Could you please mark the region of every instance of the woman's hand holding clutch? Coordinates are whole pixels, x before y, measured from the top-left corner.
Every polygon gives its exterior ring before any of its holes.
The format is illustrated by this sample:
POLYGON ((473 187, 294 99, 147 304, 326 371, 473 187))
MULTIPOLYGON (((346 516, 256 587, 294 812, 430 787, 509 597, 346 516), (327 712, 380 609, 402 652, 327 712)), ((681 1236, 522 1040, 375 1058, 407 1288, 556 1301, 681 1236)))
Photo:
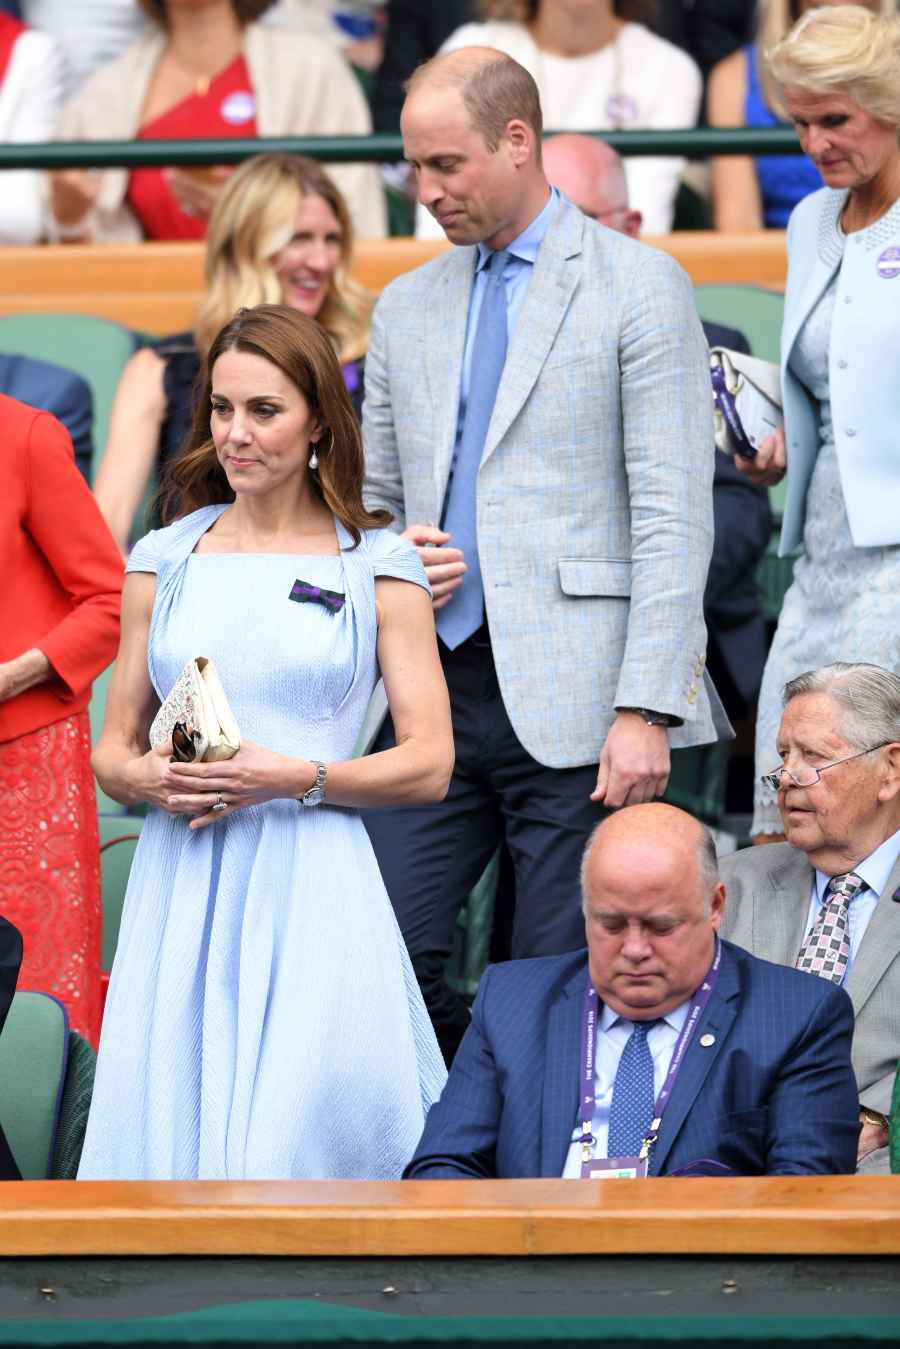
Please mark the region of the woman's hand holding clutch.
POLYGON ((222 819, 226 819, 238 809, 276 799, 298 798, 315 783, 316 771, 312 763, 278 754, 245 740, 233 758, 215 763, 174 763, 169 766, 168 783, 175 785, 164 808, 173 813, 194 815, 190 829, 198 829, 222 819))
POLYGON ((768 487, 777 484, 784 477, 786 470, 786 452, 784 428, 780 427, 760 443, 756 456, 751 459, 735 455, 734 460, 735 466, 755 485, 768 487))

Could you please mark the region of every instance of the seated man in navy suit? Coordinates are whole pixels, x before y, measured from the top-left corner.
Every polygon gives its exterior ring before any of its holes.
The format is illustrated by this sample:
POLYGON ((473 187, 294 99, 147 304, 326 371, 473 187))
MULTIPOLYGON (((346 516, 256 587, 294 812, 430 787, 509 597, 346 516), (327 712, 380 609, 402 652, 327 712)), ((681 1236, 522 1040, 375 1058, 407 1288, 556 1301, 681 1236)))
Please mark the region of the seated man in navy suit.
POLYGON ((0 392, 36 408, 50 412, 62 422, 72 438, 76 463, 86 481, 91 484, 93 399, 90 387, 82 377, 69 369, 25 356, 0 354, 0 392))
POLYGON ((720 1174, 758 1175, 853 1173, 859 1129, 857 1091, 850 1060, 853 1017, 850 999, 836 986, 754 957, 717 937, 726 899, 709 831, 685 813, 660 802, 621 809, 598 826, 585 853, 582 880, 588 952, 516 961, 487 969, 444 1092, 429 1113, 422 1138, 405 1174, 409 1178, 720 1174))

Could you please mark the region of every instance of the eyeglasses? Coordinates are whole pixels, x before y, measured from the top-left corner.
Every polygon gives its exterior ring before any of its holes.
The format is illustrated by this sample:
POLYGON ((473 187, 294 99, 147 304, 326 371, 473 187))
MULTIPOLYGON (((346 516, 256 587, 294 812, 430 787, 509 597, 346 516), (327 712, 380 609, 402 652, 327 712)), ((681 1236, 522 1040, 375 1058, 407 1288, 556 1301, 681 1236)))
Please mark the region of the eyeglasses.
POLYGON ((824 765, 820 768, 807 767, 806 776, 802 779, 782 765, 770 772, 761 776, 761 783, 775 791, 780 789, 782 777, 786 775, 800 789, 810 788, 818 783, 823 772, 831 768, 869 754, 894 742, 888 741, 824 765))
POLYGON ((190 728, 183 722, 175 722, 172 731, 172 745, 173 751, 171 761, 186 763, 195 762, 197 755, 197 743, 200 738, 199 732, 190 728))

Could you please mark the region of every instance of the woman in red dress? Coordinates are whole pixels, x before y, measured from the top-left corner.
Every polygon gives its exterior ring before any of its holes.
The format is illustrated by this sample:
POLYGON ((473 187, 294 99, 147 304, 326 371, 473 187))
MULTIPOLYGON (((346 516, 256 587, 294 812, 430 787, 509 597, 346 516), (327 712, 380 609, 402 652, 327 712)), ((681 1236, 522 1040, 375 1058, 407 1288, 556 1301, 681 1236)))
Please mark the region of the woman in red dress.
POLYGON ((18 986, 52 993, 65 1004, 72 1028, 96 1043, 99 1034, 101 899, 95 788, 91 771, 88 707, 92 680, 112 661, 118 640, 122 560, 98 508, 75 463, 69 434, 53 416, 0 394, 0 417, 4 430, 4 489, 0 496, 0 742, 0 912, 22 932, 25 950, 18 986))
MULTIPOLYGON (((372 123, 360 85, 342 56, 326 41, 257 23, 273 0, 140 0, 155 25, 116 60, 98 70, 63 111, 57 134, 61 140, 172 139, 307 135, 368 135, 372 123)), ((204 167, 60 172, 51 175, 53 218, 47 221, 50 234, 63 239, 128 242, 143 238, 166 240, 204 238, 210 213, 229 169, 204 167)), ((350 209, 356 234, 365 237, 385 234, 384 196, 377 168, 370 163, 337 166, 332 174, 350 209)))

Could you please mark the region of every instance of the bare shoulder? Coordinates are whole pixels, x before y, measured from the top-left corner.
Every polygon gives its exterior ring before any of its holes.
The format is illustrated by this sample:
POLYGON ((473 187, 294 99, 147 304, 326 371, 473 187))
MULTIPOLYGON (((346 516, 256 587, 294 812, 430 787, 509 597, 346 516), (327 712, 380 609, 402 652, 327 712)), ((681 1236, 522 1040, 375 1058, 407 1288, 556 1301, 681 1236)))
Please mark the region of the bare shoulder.
POLYGON ((707 89, 708 118, 711 125, 726 126, 742 126, 744 122, 744 103, 746 96, 746 55, 743 49, 739 49, 717 63, 710 74, 707 89))

